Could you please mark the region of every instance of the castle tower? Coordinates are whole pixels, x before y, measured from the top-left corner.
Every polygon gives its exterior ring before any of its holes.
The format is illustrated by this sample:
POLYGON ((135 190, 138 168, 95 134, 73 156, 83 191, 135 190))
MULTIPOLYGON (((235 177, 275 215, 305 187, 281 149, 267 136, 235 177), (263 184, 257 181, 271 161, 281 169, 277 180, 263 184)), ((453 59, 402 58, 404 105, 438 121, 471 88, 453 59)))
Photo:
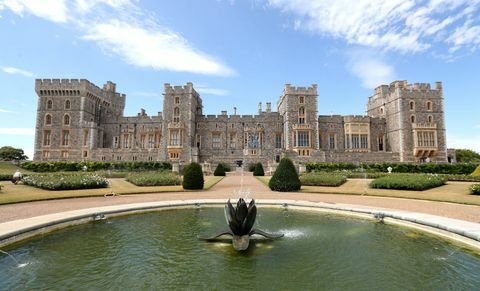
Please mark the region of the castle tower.
POLYGON ((295 151, 301 156, 310 156, 313 150, 319 150, 318 125, 318 102, 317 85, 315 84, 308 88, 302 87, 294 87, 289 84, 285 84, 283 95, 282 95, 278 103, 278 111, 283 118, 284 128, 284 133, 285 149, 295 151))
POLYGON ((192 83, 188 82, 185 86, 172 86, 167 83, 164 86, 164 96, 163 115, 164 119, 162 131, 165 133, 165 142, 167 150, 167 159, 174 162, 188 163, 194 161, 198 161, 198 150, 195 145, 196 127, 196 115, 202 115, 202 101, 199 95, 194 89, 192 83))
POLYGON ((386 120, 386 129, 389 151, 400 153, 400 161, 405 162, 447 162, 443 91, 441 82, 437 82, 435 89, 431 89, 430 84, 422 83, 408 84, 407 81, 396 81, 388 85, 384 85, 380 86, 375 89, 375 95, 369 98, 367 106, 367 114, 372 117, 384 117, 386 120))

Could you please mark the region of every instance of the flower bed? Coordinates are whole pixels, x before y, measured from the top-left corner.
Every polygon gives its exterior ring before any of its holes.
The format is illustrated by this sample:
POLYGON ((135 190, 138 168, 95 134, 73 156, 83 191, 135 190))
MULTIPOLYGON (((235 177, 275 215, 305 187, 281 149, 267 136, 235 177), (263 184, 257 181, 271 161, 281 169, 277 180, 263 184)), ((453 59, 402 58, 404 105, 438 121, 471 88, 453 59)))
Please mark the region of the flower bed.
POLYGON ((445 179, 441 176, 429 174, 397 174, 378 178, 372 181, 369 185, 372 188, 388 189, 405 190, 413 190, 420 191, 437 187, 441 186, 445 184, 445 179))
POLYGON ((470 189, 471 194, 480 194, 480 184, 475 184, 471 186, 470 189))
POLYGON ((129 174, 126 179, 129 182, 137 186, 163 186, 180 185, 182 182, 181 178, 177 174, 170 172, 162 171, 164 172, 153 172, 133 173, 129 174))
POLYGON ((346 176, 338 173, 315 172, 311 173, 306 173, 300 176, 300 180, 302 185, 311 186, 330 186, 335 187, 344 184, 347 180, 346 176))
POLYGON ((47 174, 32 174, 23 178, 22 180, 23 184, 43 189, 50 190, 70 190, 81 189, 104 188, 108 187, 108 181, 96 174, 92 173, 51 173, 47 174))

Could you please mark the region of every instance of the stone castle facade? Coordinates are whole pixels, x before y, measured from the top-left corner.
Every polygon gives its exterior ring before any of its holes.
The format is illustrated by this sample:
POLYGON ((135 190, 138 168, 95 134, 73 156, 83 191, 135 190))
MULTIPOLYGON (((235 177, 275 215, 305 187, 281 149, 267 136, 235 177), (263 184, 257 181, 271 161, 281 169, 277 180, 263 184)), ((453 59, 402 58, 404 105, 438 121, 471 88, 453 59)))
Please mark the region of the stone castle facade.
POLYGON ((283 157, 289 157, 297 163, 308 162, 382 162, 386 161, 411 162, 448 162, 447 154, 442 84, 438 81, 433 89, 429 84, 409 84, 405 81, 398 81, 377 87, 373 96, 368 98, 366 116, 318 115, 318 102, 317 85, 306 87, 296 87, 286 84, 277 104, 277 111, 272 111, 271 103, 266 103, 266 110, 259 103, 257 115, 237 115, 235 107, 233 114, 229 115, 224 111, 219 115, 204 115, 202 100, 191 82, 181 86, 164 85, 163 111, 151 117, 142 109, 138 115, 129 117, 123 115, 126 96, 117 92, 115 83, 108 82, 101 88, 84 79, 36 79, 35 89, 38 96, 34 161, 41 161, 166 161, 183 164, 193 161, 213 164, 224 162, 234 165, 238 160, 261 162, 265 165, 277 162, 283 157))

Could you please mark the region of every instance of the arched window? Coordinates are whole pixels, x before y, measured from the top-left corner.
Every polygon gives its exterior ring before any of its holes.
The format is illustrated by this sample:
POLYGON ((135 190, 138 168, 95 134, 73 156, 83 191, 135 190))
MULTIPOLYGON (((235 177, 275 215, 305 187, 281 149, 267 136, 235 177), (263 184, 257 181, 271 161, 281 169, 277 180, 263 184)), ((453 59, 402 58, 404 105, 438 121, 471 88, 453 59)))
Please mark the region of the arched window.
POLYGON ((427 110, 430 111, 432 110, 432 102, 431 101, 427 101, 427 110))
POLYGON ((65 103, 65 109, 70 109, 71 108, 71 104, 70 100, 66 100, 65 103))
POLYGON ((301 106, 303 107, 300 107, 298 112, 299 118, 299 119, 298 123, 301 124, 305 124, 305 107, 301 106))
POLYGON ((409 106, 410 110, 414 110, 415 108, 415 102, 414 101, 410 101, 409 104, 409 106))
POLYGON ((70 125, 70 117, 67 113, 65 116, 64 114, 64 125, 70 125))
POLYGON ((433 118, 430 114, 428 117, 428 123, 433 123, 433 118))
POLYGON ((382 106, 380 109, 380 114, 384 115, 382 114, 384 114, 384 109, 382 106))
POLYGON ((174 108, 173 121, 177 123, 180 121, 180 111, 178 107, 176 107, 174 108))
POLYGON ((47 114, 45 117, 45 125, 51 125, 52 123, 52 118, 50 114, 47 114))
POLYGON ((47 109, 52 109, 53 105, 53 104, 52 100, 47 100, 47 109))
POLYGON ((415 116, 413 115, 412 114, 410 118, 411 122, 411 123, 415 123, 415 116))

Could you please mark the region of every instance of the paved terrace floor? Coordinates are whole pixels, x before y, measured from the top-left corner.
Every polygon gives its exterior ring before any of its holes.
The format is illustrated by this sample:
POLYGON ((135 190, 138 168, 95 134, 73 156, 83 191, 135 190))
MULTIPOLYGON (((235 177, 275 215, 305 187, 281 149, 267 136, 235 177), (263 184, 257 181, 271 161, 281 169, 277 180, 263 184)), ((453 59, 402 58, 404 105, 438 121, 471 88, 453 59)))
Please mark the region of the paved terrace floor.
MULTIPOLYGON (((100 197, 67 199, 44 201, 22 203, 0 206, 0 223, 19 219, 23 219, 53 213, 94 207, 156 201, 225 198, 238 198, 235 194, 240 188, 240 176, 227 176, 208 191, 196 192, 183 192, 148 194, 125 195, 113 197, 100 197)), ((307 193, 298 193, 294 192, 284 193, 272 191, 253 176, 244 176, 244 190, 248 189, 253 193, 252 197, 256 199, 278 199, 299 200, 317 202, 348 204, 370 208, 404 210, 441 216, 473 222, 480 223, 480 206, 465 205, 441 202, 368 196, 307 193)))

